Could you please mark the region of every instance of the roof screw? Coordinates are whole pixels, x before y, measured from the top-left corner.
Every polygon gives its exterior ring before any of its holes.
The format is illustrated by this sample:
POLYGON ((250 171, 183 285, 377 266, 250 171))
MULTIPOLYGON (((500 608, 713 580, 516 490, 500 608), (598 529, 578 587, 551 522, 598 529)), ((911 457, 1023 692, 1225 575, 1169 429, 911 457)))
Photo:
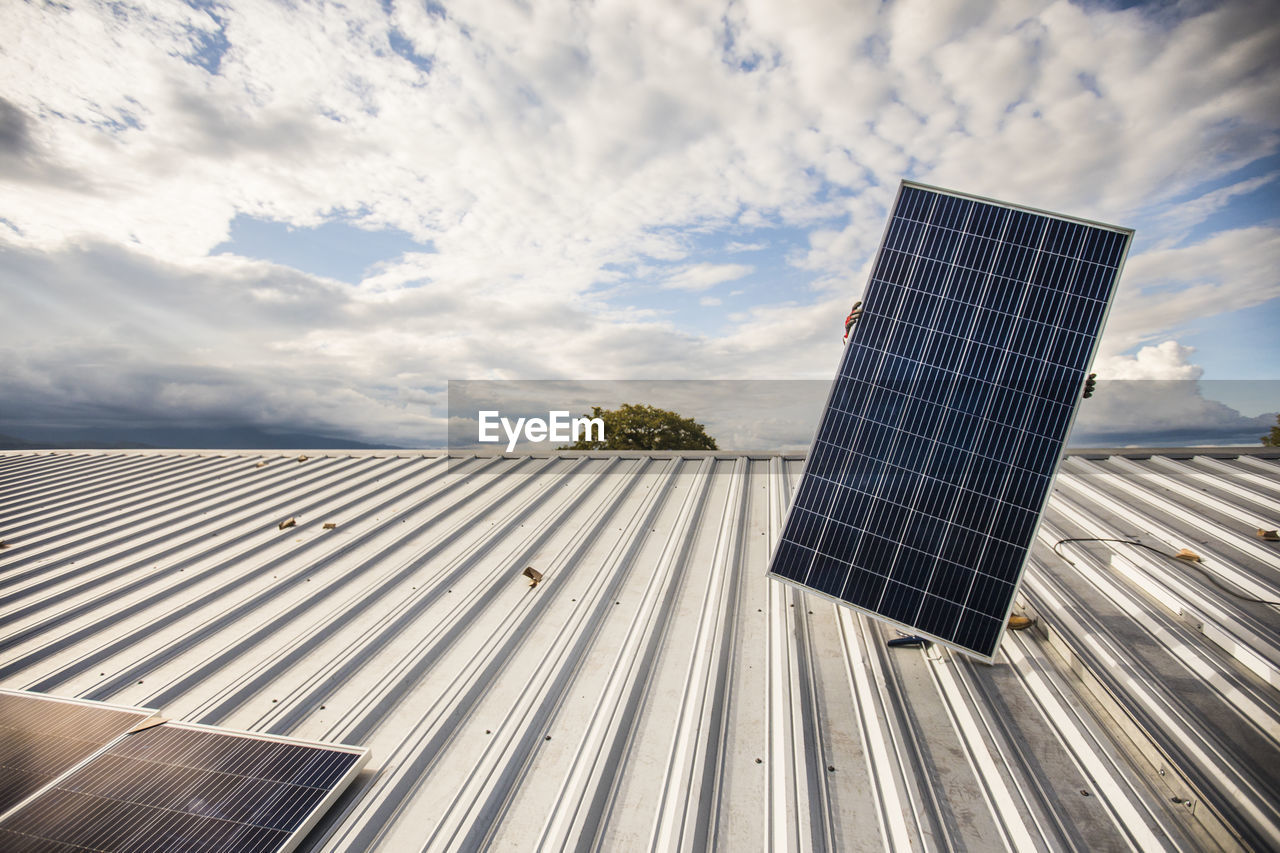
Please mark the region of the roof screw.
POLYGON ((828 765, 827 769, 830 773, 835 771, 835 766, 833 765, 828 765))
POLYGON ((1085 789, 1081 789, 1080 792, 1081 795, 1086 797, 1090 796, 1089 790, 1085 789))
POLYGON ((546 735, 545 738, 546 741, 550 741, 551 740, 551 736, 550 735, 546 735))
POLYGON ((762 764, 762 759, 758 757, 754 760, 756 764, 762 764))

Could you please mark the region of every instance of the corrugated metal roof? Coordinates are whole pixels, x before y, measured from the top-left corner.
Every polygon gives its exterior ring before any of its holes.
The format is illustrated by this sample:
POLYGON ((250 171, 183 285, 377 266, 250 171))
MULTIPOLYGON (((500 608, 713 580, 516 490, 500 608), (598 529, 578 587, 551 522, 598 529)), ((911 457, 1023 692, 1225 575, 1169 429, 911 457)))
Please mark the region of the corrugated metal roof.
POLYGON ((800 457, 726 454, 601 454, 447 459, 439 453, 239 453, 189 452, 7 452, 0 460, 0 685, 157 708, 168 717, 297 737, 365 744, 374 752, 367 769, 302 850, 528 849, 1190 849, 1280 846, 1280 626, 1275 607, 1240 598, 1280 599, 1280 547, 1254 535, 1280 523, 1280 463, 1272 454, 1122 451, 1076 454, 1064 464, 1024 585, 1023 610, 1039 618, 1034 630, 1008 634, 994 667, 937 649, 886 648, 892 631, 764 577, 770 550, 801 468, 800 457), (1196 550, 1204 572, 1131 545, 1058 540, 1134 537, 1162 551, 1196 550), (545 575, 535 589, 519 574, 528 565, 545 575))

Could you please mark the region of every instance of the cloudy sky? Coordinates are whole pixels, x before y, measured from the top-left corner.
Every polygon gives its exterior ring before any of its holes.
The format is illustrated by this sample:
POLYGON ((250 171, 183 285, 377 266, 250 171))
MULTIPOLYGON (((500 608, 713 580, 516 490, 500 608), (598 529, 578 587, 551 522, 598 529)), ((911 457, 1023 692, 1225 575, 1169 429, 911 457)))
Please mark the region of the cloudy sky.
POLYGON ((843 316, 859 291, 901 177, 1137 228, 1137 236, 1097 366, 1105 379, 1184 379, 1176 406, 1100 404, 1091 416, 1128 429, 1196 426, 1205 436, 1254 435, 1280 406, 1280 370, 1280 21, 1271 2, 1128 3, 791 0, 596 2, 122 2, 4 3, 0 22, 0 433, 35 438, 181 427, 284 431, 406 446, 438 445, 445 437, 447 379, 829 379, 839 358, 843 316))

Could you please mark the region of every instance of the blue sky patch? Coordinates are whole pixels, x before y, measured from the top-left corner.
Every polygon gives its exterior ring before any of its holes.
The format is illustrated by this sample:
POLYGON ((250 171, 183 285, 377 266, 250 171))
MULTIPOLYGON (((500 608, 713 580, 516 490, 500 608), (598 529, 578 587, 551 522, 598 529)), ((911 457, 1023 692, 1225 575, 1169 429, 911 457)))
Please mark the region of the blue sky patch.
MULTIPOLYGON (((786 226, 770 226, 750 229, 730 228, 688 235, 690 254, 680 261, 654 262, 640 277, 632 278, 633 268, 621 268, 622 280, 599 288, 609 293, 605 300, 612 308, 657 311, 682 331, 713 335, 726 333, 734 323, 728 315, 758 306, 790 302, 807 302, 813 298, 811 286, 817 274, 792 266, 787 259, 808 250, 808 229, 786 226), (748 266, 753 268, 750 273, 698 290, 660 287, 662 282, 690 266, 699 264, 748 266)), ((851 294, 861 287, 862 282, 850 282, 849 289, 851 294)))
MULTIPOLYGON (((1169 336, 1197 349, 1192 360, 1204 368, 1204 378, 1212 380, 1256 380, 1276 377, 1277 367, 1274 360, 1278 331, 1280 327, 1280 296, 1260 305, 1235 311, 1215 314, 1195 321, 1173 330, 1169 336)), ((1280 400, 1274 400, 1271 407, 1280 406, 1280 400)))
POLYGON ((214 31, 192 28, 188 28, 188 32, 197 45, 195 52, 186 56, 186 60, 201 67, 211 74, 218 75, 223 57, 230 48, 230 42, 226 35, 226 20, 218 14, 216 4, 199 0, 188 0, 188 5, 197 10, 205 13, 218 24, 218 29, 214 31))
POLYGON ((417 68, 425 73, 430 73, 433 67, 433 60, 429 57, 422 56, 415 51, 411 42, 397 29, 393 27, 388 34, 389 42, 392 49, 396 54, 407 60, 417 68))
POLYGON ((370 267, 380 262, 393 261, 405 253, 431 251, 431 247, 417 242, 407 233, 392 229, 370 231, 342 221, 332 221, 313 228, 294 227, 280 222, 259 219, 240 214, 231 222, 230 237, 212 250, 211 254, 229 253, 285 265, 305 272, 358 285, 370 267))

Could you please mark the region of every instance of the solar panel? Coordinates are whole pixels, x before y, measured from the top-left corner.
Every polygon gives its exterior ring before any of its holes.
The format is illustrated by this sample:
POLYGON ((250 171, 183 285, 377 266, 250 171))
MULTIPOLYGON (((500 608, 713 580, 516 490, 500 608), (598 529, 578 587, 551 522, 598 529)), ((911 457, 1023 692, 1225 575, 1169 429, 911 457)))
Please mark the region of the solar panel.
POLYGON ((903 181, 865 292, 861 317, 853 327, 771 565, 770 574, 989 662, 997 649, 1130 242, 1132 231, 903 181))
POLYGON ((152 715, 150 710, 63 699, 0 689, 0 816, 117 737, 152 715))
POLYGON ((165 722, 117 736, 0 819, 0 848, 6 851, 69 850, 228 851, 255 853, 292 850, 355 777, 369 756, 365 749, 244 733, 185 723, 165 722))

